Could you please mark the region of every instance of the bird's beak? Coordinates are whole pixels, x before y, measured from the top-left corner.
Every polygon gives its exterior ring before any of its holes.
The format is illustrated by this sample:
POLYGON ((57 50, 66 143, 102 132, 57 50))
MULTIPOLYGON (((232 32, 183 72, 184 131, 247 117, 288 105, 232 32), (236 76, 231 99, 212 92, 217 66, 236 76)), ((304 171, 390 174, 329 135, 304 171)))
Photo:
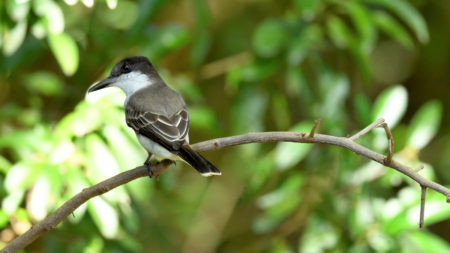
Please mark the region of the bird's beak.
POLYGON ((107 77, 107 78, 95 84, 91 87, 88 89, 88 93, 90 93, 107 87, 114 83, 116 80, 116 78, 114 77, 107 77))

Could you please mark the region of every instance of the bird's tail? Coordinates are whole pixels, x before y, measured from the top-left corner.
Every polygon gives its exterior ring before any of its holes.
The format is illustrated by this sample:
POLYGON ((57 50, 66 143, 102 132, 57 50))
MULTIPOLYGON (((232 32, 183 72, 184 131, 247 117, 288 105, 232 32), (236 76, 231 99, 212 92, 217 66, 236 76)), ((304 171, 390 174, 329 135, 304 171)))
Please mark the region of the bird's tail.
POLYGON ((203 157, 197 152, 191 149, 192 148, 188 145, 182 145, 179 150, 177 150, 178 155, 186 162, 198 171, 202 176, 221 175, 221 172, 216 167, 203 157))

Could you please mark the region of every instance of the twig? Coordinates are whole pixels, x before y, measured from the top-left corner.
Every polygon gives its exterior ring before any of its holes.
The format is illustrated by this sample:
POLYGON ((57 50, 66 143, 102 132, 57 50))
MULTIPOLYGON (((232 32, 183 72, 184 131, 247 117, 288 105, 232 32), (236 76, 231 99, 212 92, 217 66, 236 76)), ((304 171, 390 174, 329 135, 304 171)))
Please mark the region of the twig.
POLYGON ((379 127, 380 125, 381 124, 385 122, 386 121, 382 118, 379 119, 369 125, 368 126, 349 138, 350 140, 355 141, 366 134, 373 129, 379 127))
POLYGON ((423 186, 421 186, 421 199, 420 212, 420 216, 419 227, 422 228, 423 228, 424 223, 424 219, 425 203, 426 191, 427 187, 423 186))
MULTIPOLYGON (((450 190, 443 186, 427 179, 420 175, 412 168, 393 160, 389 163, 386 162, 386 156, 375 152, 363 146, 356 143, 351 138, 333 136, 320 134, 315 134, 311 139, 308 133, 288 132, 263 132, 261 133, 252 133, 215 139, 202 142, 192 145, 192 148, 197 151, 217 150, 222 148, 250 143, 285 142, 312 143, 318 143, 339 146, 345 148, 370 159, 394 169, 406 175, 418 183, 423 187, 430 188, 445 195, 450 204, 450 190)), ((147 172, 146 167, 142 166, 119 174, 91 187, 85 189, 66 202, 59 208, 40 223, 8 244, 1 252, 16 252, 25 247, 44 234, 57 226, 60 222, 77 208, 91 198, 104 193, 116 187, 138 178, 147 176, 147 172)), ((163 162, 151 168, 154 175, 160 175, 172 162, 163 162)))
POLYGON ((424 165, 422 164, 418 166, 415 170, 416 173, 422 170, 423 168, 424 170, 424 165))
POLYGON ((308 138, 313 138, 315 133, 315 132, 319 126, 322 121, 321 119, 317 119, 319 120, 315 120, 314 125, 310 132, 308 136, 308 138))
POLYGON ((390 130, 386 122, 384 122, 380 124, 379 127, 384 128, 385 131, 387 136, 389 146, 388 147, 388 154, 385 161, 385 165, 389 166, 392 161, 393 154, 394 150, 394 140, 390 130))

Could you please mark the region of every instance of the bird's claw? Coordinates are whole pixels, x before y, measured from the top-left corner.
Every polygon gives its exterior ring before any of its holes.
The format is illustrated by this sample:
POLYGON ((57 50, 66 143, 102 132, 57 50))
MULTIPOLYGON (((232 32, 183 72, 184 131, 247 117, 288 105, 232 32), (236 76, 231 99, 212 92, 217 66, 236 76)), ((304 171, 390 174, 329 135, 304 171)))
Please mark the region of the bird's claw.
POLYGON ((153 173, 151 167, 152 169, 152 167, 149 161, 146 161, 144 164, 145 168, 146 167, 148 174, 149 178, 152 178, 153 177, 153 173))

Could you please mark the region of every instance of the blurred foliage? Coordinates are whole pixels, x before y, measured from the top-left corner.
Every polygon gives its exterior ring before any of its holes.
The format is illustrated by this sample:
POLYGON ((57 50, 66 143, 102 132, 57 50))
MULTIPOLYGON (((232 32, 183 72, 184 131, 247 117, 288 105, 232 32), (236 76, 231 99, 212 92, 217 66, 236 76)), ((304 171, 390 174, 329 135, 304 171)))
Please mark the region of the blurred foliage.
MULTIPOLYGON (((450 45, 448 27, 442 26, 450 17, 449 2, 417 0, 294 0, 290 1, 114 0, 6 0, 0 2, 0 199, 0 247, 38 222, 82 189, 142 163, 146 155, 125 123, 122 108, 124 95, 114 89, 84 98, 88 86, 105 75, 116 61, 127 55, 145 55, 153 61, 168 84, 182 93, 189 105, 191 120, 191 142, 252 131, 309 131, 315 118, 324 119, 319 132, 342 136, 350 135, 380 117, 384 117, 392 129, 395 140, 396 159, 414 167, 424 164, 421 175, 450 186, 448 173, 450 145, 447 87, 450 45)), ((93 199, 79 208, 58 227, 32 244, 27 250, 38 252, 296 252, 450 252, 450 207, 441 195, 428 190, 425 223, 428 229, 418 230, 420 188, 407 177, 340 148, 325 146, 289 143, 251 144, 208 153, 207 157, 223 171, 223 176, 206 179, 180 163, 170 169, 158 180, 139 179, 93 199)), ((388 144, 382 130, 370 133, 357 142, 384 153, 388 144)))

